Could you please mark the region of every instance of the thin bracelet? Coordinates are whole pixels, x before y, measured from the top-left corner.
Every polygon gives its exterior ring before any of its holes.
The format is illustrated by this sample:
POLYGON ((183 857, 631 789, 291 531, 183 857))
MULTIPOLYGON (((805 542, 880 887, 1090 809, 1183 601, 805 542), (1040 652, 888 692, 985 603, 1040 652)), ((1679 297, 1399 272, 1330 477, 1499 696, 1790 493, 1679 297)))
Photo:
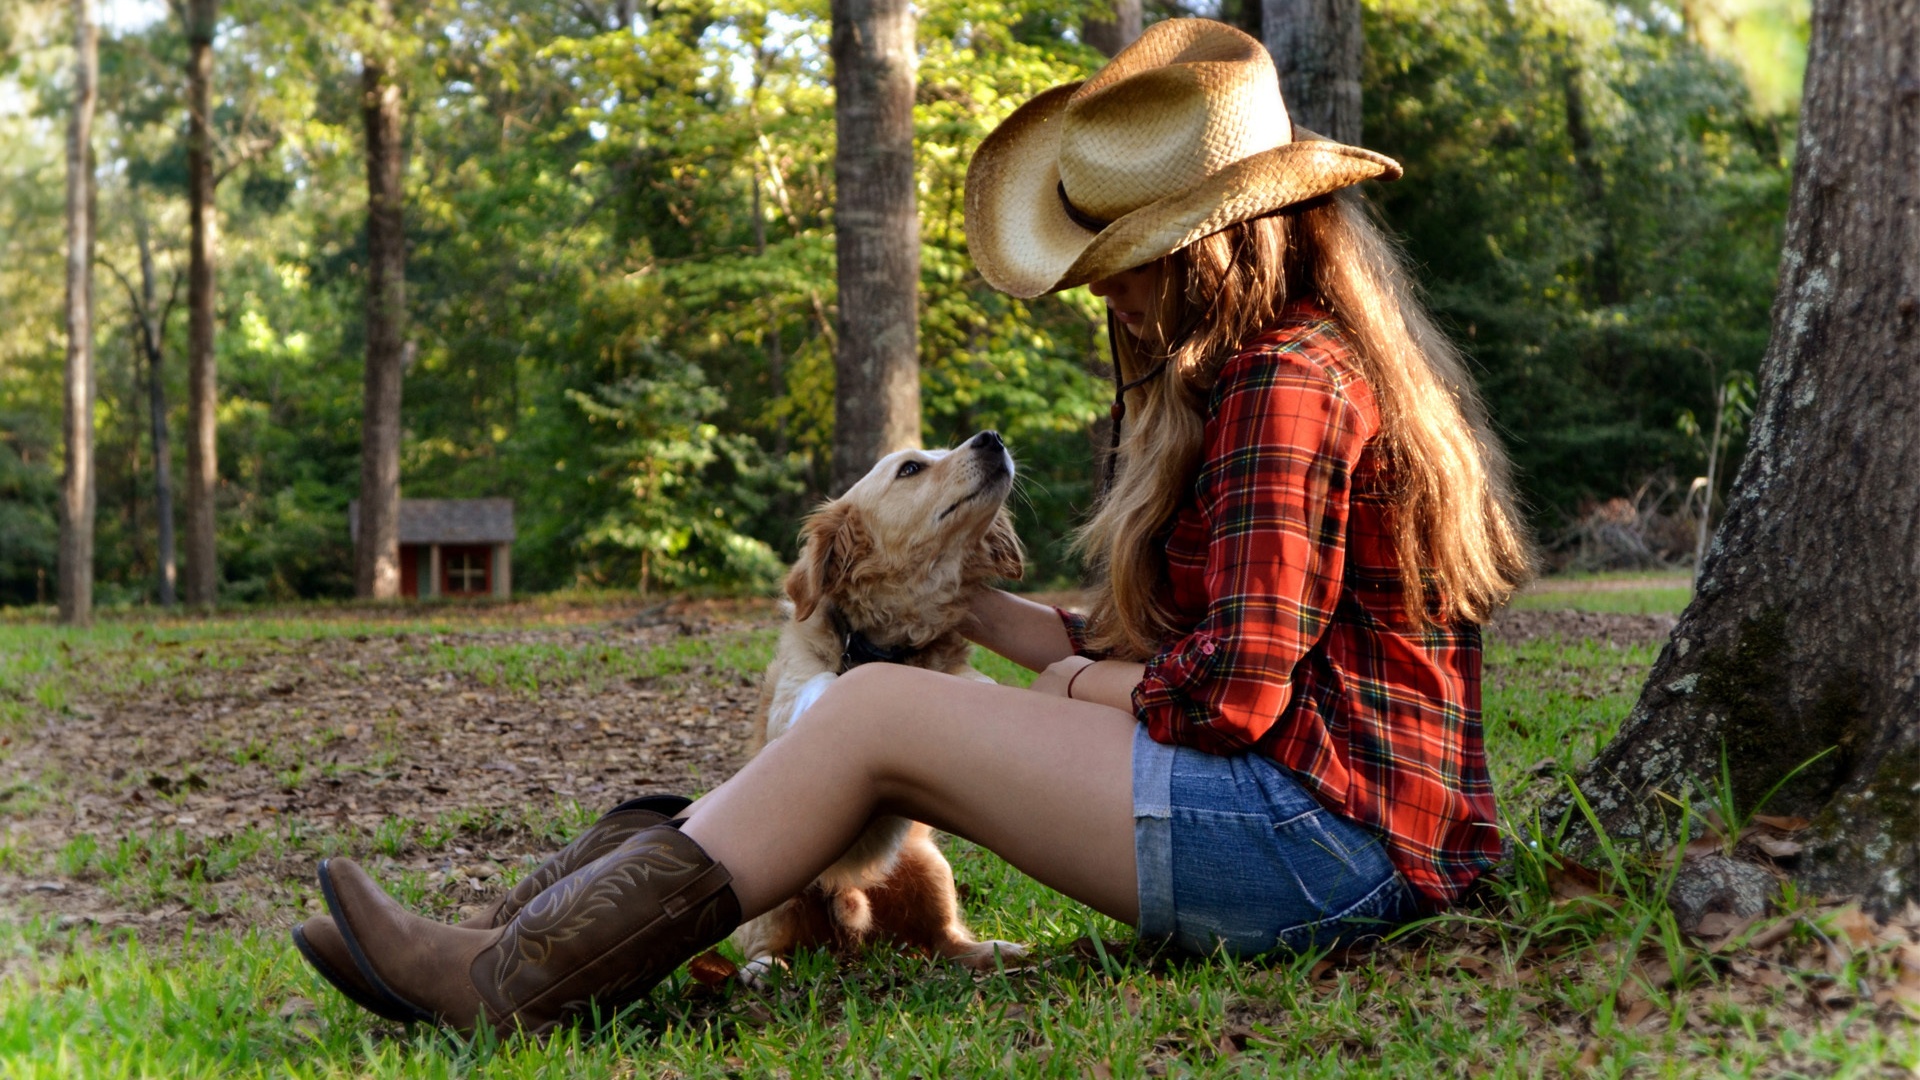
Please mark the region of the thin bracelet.
POLYGON ((1066 695, 1069 700, 1074 700, 1072 692, 1075 683, 1082 673, 1096 665, 1097 661, 1081 666, 1070 678, 1068 686, 1066 689, 1066 695))

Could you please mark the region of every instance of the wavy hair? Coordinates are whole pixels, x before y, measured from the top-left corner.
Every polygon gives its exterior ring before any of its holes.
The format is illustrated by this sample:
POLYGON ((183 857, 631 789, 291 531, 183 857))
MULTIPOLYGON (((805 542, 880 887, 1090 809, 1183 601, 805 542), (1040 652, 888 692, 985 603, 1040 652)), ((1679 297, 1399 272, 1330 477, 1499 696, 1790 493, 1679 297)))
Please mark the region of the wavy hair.
POLYGON ((1159 541, 1199 469, 1207 395, 1225 361, 1243 344, 1274 325, 1290 298, 1314 297, 1330 311, 1354 347, 1358 370, 1373 390, 1382 424, 1374 445, 1393 484, 1390 497, 1397 561, 1406 582, 1405 611, 1411 622, 1483 621, 1532 574, 1533 556, 1515 508, 1508 459, 1496 440, 1463 359, 1425 313, 1398 252, 1350 189, 1208 235, 1165 259, 1160 301, 1140 340, 1121 332, 1115 359, 1122 382, 1145 375, 1164 361, 1168 370, 1129 392, 1114 485, 1075 540, 1094 574, 1089 643, 1116 656, 1144 660, 1176 626, 1165 604, 1166 569, 1159 541))

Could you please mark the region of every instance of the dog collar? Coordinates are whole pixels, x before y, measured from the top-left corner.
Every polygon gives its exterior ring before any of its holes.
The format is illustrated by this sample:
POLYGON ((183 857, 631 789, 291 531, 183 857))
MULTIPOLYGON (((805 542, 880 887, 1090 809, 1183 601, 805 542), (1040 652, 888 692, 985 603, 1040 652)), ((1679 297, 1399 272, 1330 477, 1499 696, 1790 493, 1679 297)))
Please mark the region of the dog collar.
POLYGON ((842 645, 839 667, 840 674, 867 663, 905 663, 922 650, 910 644, 888 647, 876 645, 862 631, 855 629, 837 607, 829 606, 828 615, 831 626, 842 645))

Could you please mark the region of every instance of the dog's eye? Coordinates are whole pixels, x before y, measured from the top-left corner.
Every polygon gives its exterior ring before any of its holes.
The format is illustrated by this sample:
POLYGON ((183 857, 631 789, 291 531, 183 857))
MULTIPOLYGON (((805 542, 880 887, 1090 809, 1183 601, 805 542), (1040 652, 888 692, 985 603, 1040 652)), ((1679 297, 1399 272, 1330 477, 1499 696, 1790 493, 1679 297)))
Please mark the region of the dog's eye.
POLYGON ((909 477, 922 471, 926 467, 922 462, 915 460, 909 460, 902 463, 896 474, 896 478, 902 478, 909 477))

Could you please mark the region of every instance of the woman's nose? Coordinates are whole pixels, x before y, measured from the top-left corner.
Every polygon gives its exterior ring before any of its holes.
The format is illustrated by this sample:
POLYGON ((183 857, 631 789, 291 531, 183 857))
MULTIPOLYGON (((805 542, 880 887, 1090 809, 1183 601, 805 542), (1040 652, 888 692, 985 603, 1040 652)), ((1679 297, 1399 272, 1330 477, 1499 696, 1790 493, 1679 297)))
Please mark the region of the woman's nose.
POLYGON ((1089 291, 1096 297, 1102 297, 1110 295, 1117 291, 1115 278, 1110 277, 1095 280, 1088 284, 1089 291))

